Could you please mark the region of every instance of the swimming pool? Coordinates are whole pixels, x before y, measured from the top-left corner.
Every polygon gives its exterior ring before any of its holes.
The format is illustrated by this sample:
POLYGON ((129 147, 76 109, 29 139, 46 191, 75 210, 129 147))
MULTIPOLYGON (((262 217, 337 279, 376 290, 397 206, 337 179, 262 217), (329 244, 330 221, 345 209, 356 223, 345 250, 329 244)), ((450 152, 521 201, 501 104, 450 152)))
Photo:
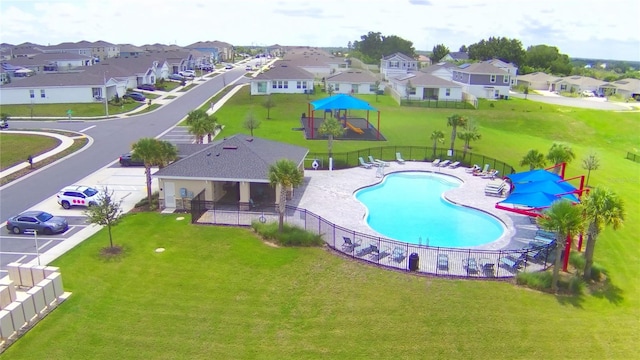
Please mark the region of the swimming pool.
POLYGON ((461 186, 462 182, 456 178, 446 175, 421 172, 403 172, 387 175, 381 183, 357 191, 354 196, 368 208, 367 222, 372 229, 389 238, 413 244, 460 248, 477 246, 496 241, 505 231, 503 224, 494 217, 481 211, 453 204, 444 199, 442 195, 445 191, 461 186))

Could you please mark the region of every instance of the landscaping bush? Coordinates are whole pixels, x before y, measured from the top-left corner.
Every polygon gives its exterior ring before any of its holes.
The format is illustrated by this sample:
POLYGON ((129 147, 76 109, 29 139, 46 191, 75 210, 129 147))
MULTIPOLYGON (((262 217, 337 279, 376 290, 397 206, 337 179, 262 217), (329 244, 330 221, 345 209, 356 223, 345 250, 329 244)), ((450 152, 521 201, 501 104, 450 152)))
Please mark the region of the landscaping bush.
POLYGON ((605 272, 605 270, 599 265, 595 263, 592 265, 591 274, 591 279, 594 281, 601 281, 602 279, 602 274, 606 273, 605 272))
POLYGON ((582 274, 583 273, 586 261, 582 253, 572 252, 570 255, 569 261, 570 265, 576 268, 578 274, 582 274))
POLYGON ((542 272, 519 272, 516 277, 516 284, 526 286, 538 290, 546 290, 551 288, 552 278, 552 273, 546 271, 542 272))
POLYGON ((579 275, 575 275, 569 279, 569 281, 567 285, 569 291, 573 294, 581 294, 585 288, 586 284, 583 278, 579 275))
POLYGON ((278 244, 284 246, 301 246, 305 247, 316 246, 321 246, 325 243, 320 236, 297 227, 286 224, 284 224, 282 234, 278 230, 279 224, 276 222, 266 223, 264 224, 257 221, 252 221, 252 228, 265 239, 276 242, 278 244))
POLYGON ((153 206, 149 207, 149 204, 148 199, 146 196, 141 200, 137 203, 135 204, 135 208, 137 208, 158 209, 159 201, 159 192, 152 193, 151 205, 153 206))

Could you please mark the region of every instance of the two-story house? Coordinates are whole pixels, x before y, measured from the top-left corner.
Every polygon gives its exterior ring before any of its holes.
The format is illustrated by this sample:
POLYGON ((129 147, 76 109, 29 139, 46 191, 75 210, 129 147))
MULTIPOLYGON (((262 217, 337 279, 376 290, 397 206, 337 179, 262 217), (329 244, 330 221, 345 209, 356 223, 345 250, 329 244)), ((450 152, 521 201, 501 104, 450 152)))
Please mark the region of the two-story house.
POLYGON ((390 55, 386 56, 381 59, 380 72, 384 80, 401 76, 405 75, 411 72, 419 71, 418 61, 404 54, 400 53, 395 53, 390 55))
POLYGON ((458 84, 462 85, 463 91, 472 95, 478 98, 497 99, 508 98, 511 81, 511 77, 508 72, 493 65, 487 62, 464 64, 452 70, 452 81, 458 84))

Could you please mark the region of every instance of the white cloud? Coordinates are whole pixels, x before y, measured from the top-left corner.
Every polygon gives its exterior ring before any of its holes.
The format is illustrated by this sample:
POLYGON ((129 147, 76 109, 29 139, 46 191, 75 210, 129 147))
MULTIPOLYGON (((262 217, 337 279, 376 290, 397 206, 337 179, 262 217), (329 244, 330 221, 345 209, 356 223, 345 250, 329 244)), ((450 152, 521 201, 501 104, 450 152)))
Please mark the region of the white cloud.
POLYGON ((0 4, 0 41, 15 44, 28 41, 43 44, 85 40, 137 44, 160 43, 186 45, 201 40, 221 40, 237 45, 272 45, 344 46, 371 31, 380 32, 384 35, 396 35, 413 42, 416 49, 429 50, 436 44, 444 44, 452 50, 494 36, 520 39, 524 46, 544 44, 560 47, 560 51, 574 57, 614 58, 640 60, 640 26, 636 16, 640 11, 640 2, 633 0, 618 0, 615 6, 603 6, 601 1, 587 0, 539 0, 530 2, 507 0, 411 0, 399 1, 377 0, 272 1, 258 0, 183 0, 175 2, 152 0, 116 0, 106 1, 74 0, 27 1, 3 0, 0 4))

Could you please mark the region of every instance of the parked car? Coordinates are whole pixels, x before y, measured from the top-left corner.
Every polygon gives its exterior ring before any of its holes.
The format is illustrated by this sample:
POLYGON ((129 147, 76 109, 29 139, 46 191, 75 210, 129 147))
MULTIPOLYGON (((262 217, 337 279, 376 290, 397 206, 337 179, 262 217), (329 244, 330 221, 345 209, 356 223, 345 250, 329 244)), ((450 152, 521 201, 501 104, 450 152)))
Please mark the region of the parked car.
POLYGON ((192 70, 183 70, 185 71, 180 71, 178 74, 185 78, 191 78, 195 77, 195 72, 192 70))
POLYGON ((123 94, 123 98, 130 98, 136 101, 145 101, 146 99, 146 98, 143 94, 135 92, 131 92, 124 95, 123 94))
POLYGON ((57 202, 65 209, 69 209, 74 206, 81 206, 85 207, 97 205, 99 201, 100 192, 96 189, 91 187, 78 185, 71 186, 68 186, 60 190, 57 195, 57 202))
POLYGON ((185 79, 184 77, 178 74, 170 74, 168 77, 168 79, 173 80, 181 81, 185 79))
POLYGON ((131 166, 144 166, 144 162, 141 159, 134 157, 132 152, 127 153, 120 156, 119 161, 120 165, 124 167, 131 166))
POLYGON ((582 95, 586 97, 594 97, 595 95, 593 91, 588 90, 584 90, 583 92, 582 90, 582 95))
POLYGON ((248 71, 252 71, 253 69, 253 67, 249 64, 245 66, 245 70, 248 71))
POLYGON ((211 71, 213 70, 213 66, 208 64, 204 64, 199 66, 199 69, 203 71, 211 71))
POLYGON ((230 70, 228 69, 232 69, 235 67, 231 64, 226 64, 225 69, 230 70))
POLYGON ((137 87, 137 88, 143 90, 151 91, 155 91, 156 89, 155 85, 151 84, 142 84, 137 87))
POLYGON ((25 230, 33 230, 37 231, 37 234, 44 234, 48 235, 52 234, 65 232, 69 227, 66 218, 55 216, 47 212, 35 210, 36 211, 27 211, 8 219, 6 225, 7 230, 15 234, 20 234, 25 232, 25 230))

